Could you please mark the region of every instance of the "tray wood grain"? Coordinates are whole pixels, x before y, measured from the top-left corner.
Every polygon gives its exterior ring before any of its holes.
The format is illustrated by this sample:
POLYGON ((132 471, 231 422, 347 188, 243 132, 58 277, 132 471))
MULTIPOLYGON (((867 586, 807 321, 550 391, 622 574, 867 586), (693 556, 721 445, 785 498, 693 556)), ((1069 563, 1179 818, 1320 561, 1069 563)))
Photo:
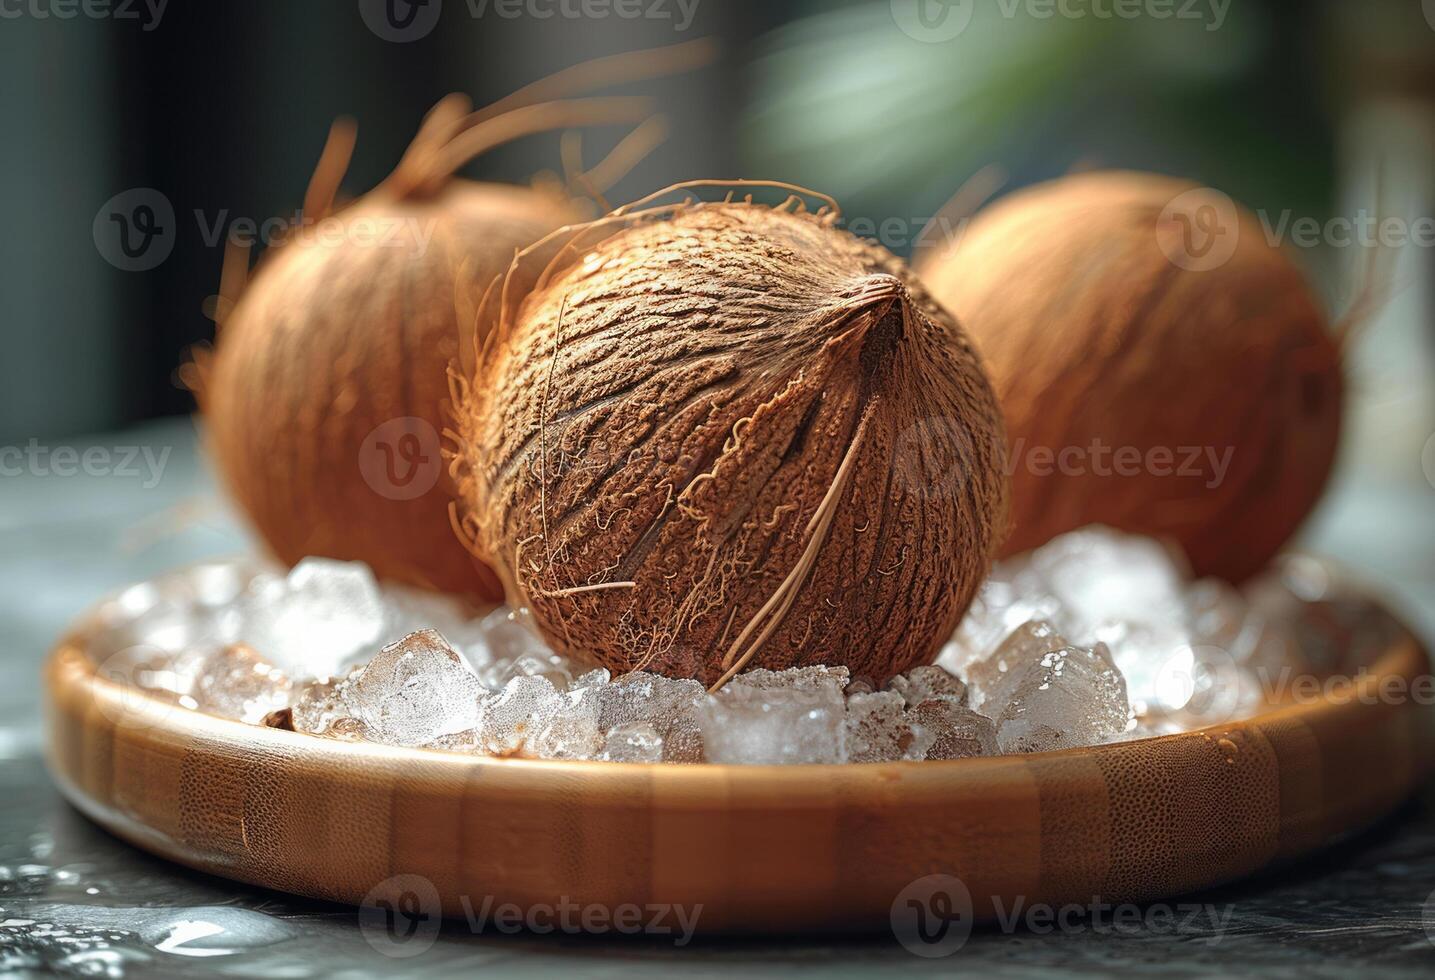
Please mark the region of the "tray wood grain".
POLYGON ((886 929, 895 896, 916 879, 935 872, 956 875, 968 886, 978 918, 1022 901, 1058 904, 1152 900, 1225 882, 1318 849, 1374 821, 1406 796, 1435 762, 1435 712, 1413 701, 1376 697, 1382 683, 1412 683, 1429 672, 1427 655, 1408 634, 1389 645, 1345 701, 1283 706, 1254 718, 1195 732, 1040 755, 933 762, 797 767, 694 766, 502 760, 338 741, 213 718, 152 698, 98 675, 79 633, 53 651, 46 674, 49 763, 59 787, 78 808, 124 840, 191 867, 249 883, 342 903, 362 904, 375 886, 397 874, 417 874, 432 880, 446 915, 461 916, 491 895, 494 904, 702 904, 699 932, 886 929))

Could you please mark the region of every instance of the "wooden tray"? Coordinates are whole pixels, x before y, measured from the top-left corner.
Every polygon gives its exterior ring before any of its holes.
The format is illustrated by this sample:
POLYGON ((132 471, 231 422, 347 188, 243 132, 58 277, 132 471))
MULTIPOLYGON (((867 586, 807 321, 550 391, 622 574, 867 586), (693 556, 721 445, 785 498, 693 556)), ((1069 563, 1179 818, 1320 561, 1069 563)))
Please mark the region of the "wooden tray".
POLYGON ((335 741, 212 718, 142 695, 99 676, 86 653, 84 626, 54 651, 47 666, 49 761, 60 788, 77 807, 113 833, 147 850, 206 872, 316 898, 361 905, 395 875, 423 875, 448 916, 499 904, 702 904, 699 932, 887 929, 898 894, 926 874, 954 874, 965 884, 979 919, 1022 899, 1029 905, 1149 900, 1214 885, 1314 850, 1377 819, 1410 792, 1435 761, 1435 713, 1411 700, 1374 697, 1393 678, 1408 686, 1429 671, 1426 654, 1405 634, 1379 655, 1348 700, 1282 707, 1250 720, 1190 733, 1041 755, 938 762, 788 767, 693 766, 501 760, 335 741))

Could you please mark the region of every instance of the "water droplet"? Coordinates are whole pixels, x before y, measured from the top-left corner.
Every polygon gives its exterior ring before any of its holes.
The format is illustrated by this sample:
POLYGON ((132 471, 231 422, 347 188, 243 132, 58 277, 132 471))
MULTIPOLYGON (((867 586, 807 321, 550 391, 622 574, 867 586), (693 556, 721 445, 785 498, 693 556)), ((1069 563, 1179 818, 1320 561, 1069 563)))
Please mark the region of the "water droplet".
POLYGON ((146 922, 139 930, 141 938, 162 952, 180 955, 203 957, 230 955, 243 950, 271 945, 288 940, 296 934, 295 930, 281 920, 261 913, 234 907, 210 906, 178 910, 165 917, 146 922))

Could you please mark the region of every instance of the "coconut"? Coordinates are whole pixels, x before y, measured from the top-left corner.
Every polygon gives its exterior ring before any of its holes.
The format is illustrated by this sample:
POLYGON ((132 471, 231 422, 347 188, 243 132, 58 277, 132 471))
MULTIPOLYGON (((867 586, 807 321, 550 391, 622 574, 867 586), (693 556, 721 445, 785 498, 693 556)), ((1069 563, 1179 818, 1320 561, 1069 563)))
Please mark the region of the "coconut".
POLYGON ((381 576, 443 590, 493 594, 497 581, 470 556, 453 533, 447 507, 452 494, 439 448, 448 394, 446 366, 458 352, 459 327, 454 300, 456 270, 480 277, 500 274, 518 250, 579 214, 563 198, 536 189, 452 180, 432 190, 379 188, 345 209, 299 228, 289 242, 271 252, 222 324, 214 357, 205 373, 201 396, 210 447, 231 492, 279 559, 289 564, 308 554, 367 561, 381 576))
POLYGON ((1019 192, 982 211, 950 249, 917 266, 933 292, 971 331, 987 364, 1007 421, 1012 485, 1012 532, 1003 554, 1026 550, 1093 521, 1171 540, 1183 547, 1197 573, 1239 581, 1258 571, 1288 541, 1321 494, 1336 454, 1344 389, 1340 347, 1300 271, 1266 238, 1259 220, 1223 195, 1171 177, 1108 171, 1068 177, 1019 192))
POLYGON ((510 604, 530 609, 534 623, 554 648, 621 671, 641 668, 718 685, 746 666, 846 665, 855 673, 879 679, 930 660, 953 630, 988 568, 1005 516, 1002 427, 995 399, 967 337, 895 256, 836 227, 835 204, 810 213, 795 194, 779 207, 732 201, 630 209, 546 243, 553 262, 520 306, 509 290, 501 329, 459 411, 459 466, 465 525, 503 579, 510 604))
POLYGON ((455 535, 449 509, 456 493, 440 445, 450 417, 448 367, 471 344, 461 341, 474 327, 458 299, 504 273, 516 252, 555 229, 592 215, 590 210, 556 186, 523 187, 455 178, 457 168, 491 147, 528 134, 575 126, 646 121, 594 170, 574 175, 573 184, 595 196, 662 137, 648 100, 632 98, 554 99, 585 88, 652 77, 691 68, 712 58, 713 45, 704 40, 595 60, 553 75, 475 113, 461 96, 447 97, 430 113, 395 172, 374 190, 337 211, 331 206, 354 140, 351 126, 337 125, 305 199, 304 219, 280 245, 269 249, 240 296, 232 281, 220 303, 217 350, 189 370, 206 419, 209 444, 229 489, 278 558, 291 564, 307 554, 363 560, 382 576, 417 585, 494 599, 501 593, 496 579, 455 535))

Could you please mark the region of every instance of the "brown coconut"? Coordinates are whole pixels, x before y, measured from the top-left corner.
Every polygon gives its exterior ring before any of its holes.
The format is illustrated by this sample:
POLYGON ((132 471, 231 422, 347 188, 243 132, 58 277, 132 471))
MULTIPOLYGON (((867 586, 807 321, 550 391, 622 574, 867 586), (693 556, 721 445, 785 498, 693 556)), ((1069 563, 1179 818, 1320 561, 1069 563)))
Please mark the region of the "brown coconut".
POLYGON ((204 366, 198 387, 210 444, 229 489, 279 559, 290 564, 307 555, 364 560, 381 576, 434 589, 497 599, 499 582, 455 535, 450 510, 456 491, 440 448, 450 417, 448 371, 473 323, 459 313, 455 289, 469 290, 503 275, 518 250, 586 214, 581 205, 555 189, 476 182, 453 177, 453 170, 479 151, 520 135, 570 125, 635 120, 651 110, 640 99, 578 99, 525 106, 496 116, 491 109, 465 117, 466 102, 450 98, 434 110, 394 175, 351 205, 330 212, 328 194, 311 189, 304 212, 313 219, 268 253, 222 323, 214 356, 204 366))
POLYGON ((965 334, 893 255, 834 226, 835 211, 806 212, 793 197, 778 209, 751 203, 688 204, 612 217, 567 238, 543 280, 514 313, 489 353, 485 387, 477 384, 460 412, 465 523, 503 579, 511 603, 527 608, 552 646, 619 671, 642 668, 714 684, 745 668, 845 663, 854 673, 880 678, 932 660, 983 579, 1005 521, 1002 430, 995 399, 965 334))
POLYGON ((1093 521, 1171 539, 1183 546, 1196 573, 1240 581, 1261 568, 1290 538, 1322 493, 1337 450, 1344 388, 1340 347, 1300 271, 1266 237, 1256 217, 1217 193, 1180 180, 1150 174, 1108 172, 1066 177, 1013 195, 980 213, 951 249, 917 265, 932 291, 971 331, 987 364, 1006 418, 1012 482, 1012 531, 1002 554, 1024 551, 1093 521))

